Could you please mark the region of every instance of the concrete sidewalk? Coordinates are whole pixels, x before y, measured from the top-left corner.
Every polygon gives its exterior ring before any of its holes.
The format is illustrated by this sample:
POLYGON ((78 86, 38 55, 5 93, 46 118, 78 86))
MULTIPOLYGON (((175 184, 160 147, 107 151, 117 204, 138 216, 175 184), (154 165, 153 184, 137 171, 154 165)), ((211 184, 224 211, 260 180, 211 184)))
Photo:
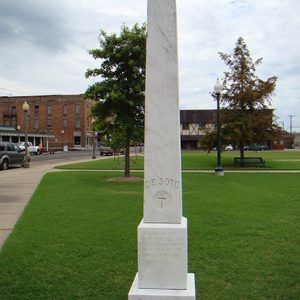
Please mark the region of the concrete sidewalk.
POLYGON ((32 163, 30 168, 26 169, 22 168, 15 168, 0 172, 0 251, 8 236, 12 231, 23 211, 41 180, 46 173, 60 170, 53 169, 55 166, 68 164, 69 163, 91 161, 91 158, 84 158, 86 159, 80 158, 74 158, 68 161, 56 160, 39 163, 32 163))

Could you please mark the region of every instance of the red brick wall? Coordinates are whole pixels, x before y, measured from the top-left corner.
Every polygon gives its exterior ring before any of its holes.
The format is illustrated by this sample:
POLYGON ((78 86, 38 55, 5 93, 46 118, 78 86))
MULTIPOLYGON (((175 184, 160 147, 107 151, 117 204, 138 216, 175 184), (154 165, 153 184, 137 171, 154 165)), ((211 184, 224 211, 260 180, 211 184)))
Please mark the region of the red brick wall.
POLYGON ((74 145, 74 132, 81 132, 81 146, 86 147, 86 135, 87 131, 90 131, 90 107, 94 104, 92 100, 85 99, 80 95, 48 95, 46 96, 30 96, 8 97, 0 97, 0 126, 4 125, 4 120, 3 116, 4 112, 4 107, 11 107, 16 106, 17 110, 17 122, 21 127, 20 132, 24 131, 24 113, 21 107, 26 99, 30 107, 29 132, 38 132, 43 133, 47 132, 52 134, 56 137, 49 141, 51 147, 61 147, 62 143, 62 128, 64 131, 63 138, 64 144, 72 148, 74 145), (39 129, 34 128, 35 119, 39 119, 39 129), (47 122, 48 116, 52 121, 52 126, 47 128, 47 122), (63 104, 67 104, 68 109, 66 114, 63 113, 63 104), (47 110, 48 105, 51 105, 52 109, 52 113, 48 115, 47 110), (76 114, 76 103, 80 104, 80 112, 76 114), (76 118, 80 119, 80 127, 76 129, 76 118), (67 127, 63 128, 63 121, 64 117, 67 121, 67 127), (35 108, 36 104, 39 108, 39 113, 35 114, 35 108))

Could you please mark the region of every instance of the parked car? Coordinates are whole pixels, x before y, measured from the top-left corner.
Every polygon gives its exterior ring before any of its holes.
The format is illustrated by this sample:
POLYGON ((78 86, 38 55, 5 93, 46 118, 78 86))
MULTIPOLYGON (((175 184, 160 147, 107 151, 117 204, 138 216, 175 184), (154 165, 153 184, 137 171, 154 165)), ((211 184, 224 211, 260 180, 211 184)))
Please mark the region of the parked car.
MULTIPOLYGON (((28 148, 28 152, 31 154, 33 153, 37 155, 41 154, 42 150, 39 146, 35 146, 30 142, 27 143, 28 148)), ((22 149, 20 150, 25 150, 25 142, 21 142, 19 144, 18 142, 18 146, 22 149)))
POLYGON ((230 144, 226 146, 225 149, 227 151, 233 151, 234 149, 232 145, 230 144))
POLYGON ((113 152, 112 148, 105 144, 101 144, 99 147, 100 156, 101 155, 110 155, 112 156, 113 154, 113 152))
POLYGON ((7 142, 0 142, 0 170, 4 170, 8 169, 10 165, 23 165, 24 162, 25 152, 21 150, 19 146, 16 144, 11 143, 7 142))
POLYGON ((249 151, 260 151, 269 150, 269 147, 266 145, 252 145, 250 146, 246 146, 245 145, 244 150, 249 151))

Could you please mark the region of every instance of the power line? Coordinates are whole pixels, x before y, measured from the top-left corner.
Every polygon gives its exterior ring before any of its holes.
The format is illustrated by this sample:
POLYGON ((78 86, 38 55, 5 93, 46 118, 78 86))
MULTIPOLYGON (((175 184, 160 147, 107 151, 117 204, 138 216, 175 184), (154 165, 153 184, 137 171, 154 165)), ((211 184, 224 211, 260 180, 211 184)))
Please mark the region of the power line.
POLYGON ((27 92, 21 91, 10 89, 0 87, 1 90, 4 90, 12 92, 25 93, 27 92))
POLYGON ((290 118, 290 135, 292 132, 292 118, 296 116, 294 115, 288 115, 290 118))

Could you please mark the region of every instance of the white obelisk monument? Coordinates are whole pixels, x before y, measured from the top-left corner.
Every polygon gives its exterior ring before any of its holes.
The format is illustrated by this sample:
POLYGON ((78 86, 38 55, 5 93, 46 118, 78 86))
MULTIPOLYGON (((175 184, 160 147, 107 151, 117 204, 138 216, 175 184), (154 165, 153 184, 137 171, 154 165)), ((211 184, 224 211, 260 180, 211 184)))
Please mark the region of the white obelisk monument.
POLYGON ((144 217, 138 227, 138 271, 129 293, 129 300, 158 300, 163 299, 190 300, 195 299, 195 281, 194 274, 188 274, 187 267, 187 219, 182 216, 182 193, 179 108, 178 77, 177 32, 176 0, 148 0, 148 18, 147 27, 148 31, 147 46, 146 79, 145 128, 145 163, 144 186, 144 217))

